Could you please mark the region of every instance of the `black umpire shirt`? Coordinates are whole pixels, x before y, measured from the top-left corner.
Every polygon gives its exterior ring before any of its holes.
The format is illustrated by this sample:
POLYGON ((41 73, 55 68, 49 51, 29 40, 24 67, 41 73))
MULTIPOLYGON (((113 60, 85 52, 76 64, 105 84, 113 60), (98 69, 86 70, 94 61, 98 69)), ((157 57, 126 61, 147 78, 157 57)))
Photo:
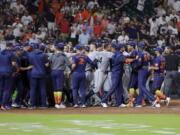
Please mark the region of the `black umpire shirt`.
POLYGON ((169 71, 178 71, 178 67, 180 63, 180 56, 174 53, 171 53, 165 56, 166 64, 166 70, 169 71))

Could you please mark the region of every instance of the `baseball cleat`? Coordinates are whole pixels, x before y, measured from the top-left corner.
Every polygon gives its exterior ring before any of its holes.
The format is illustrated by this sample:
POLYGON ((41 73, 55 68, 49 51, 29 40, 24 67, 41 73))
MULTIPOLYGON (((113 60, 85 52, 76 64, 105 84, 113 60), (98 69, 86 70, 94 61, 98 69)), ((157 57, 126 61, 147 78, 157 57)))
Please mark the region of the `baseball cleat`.
POLYGON ((136 108, 142 108, 144 106, 140 105, 135 105, 136 108))
POLYGON ((161 107, 159 103, 156 103, 154 107, 159 108, 161 107))
POLYGON ((169 105, 171 98, 169 97, 167 97, 165 101, 167 107, 169 105))
POLYGON ((13 103, 11 106, 15 108, 20 108, 20 105, 16 104, 18 103, 13 103))
POLYGON ((21 104, 20 108, 24 109, 28 107, 24 105, 22 105, 21 104))
POLYGON ((4 107, 7 109, 5 110, 8 110, 13 109, 11 108, 13 107, 9 106, 4 107))
POLYGON ((2 111, 6 111, 7 110, 5 106, 1 106, 0 108, 2 111))
POLYGON ((145 100, 142 100, 142 106, 146 106, 146 104, 145 100))
POLYGON ((36 106, 30 106, 27 108, 31 110, 36 109, 36 106))
POLYGON ((84 104, 80 107, 82 108, 86 108, 86 105, 84 104))
POLYGON ((49 107, 45 106, 41 106, 38 108, 43 109, 47 109, 49 107))
POLYGON ((65 105, 61 103, 59 106, 59 108, 63 109, 67 107, 65 105))
POLYGON ((103 108, 107 108, 109 106, 105 103, 101 103, 101 105, 103 108))
POLYGON ((155 107, 156 103, 157 105, 157 100, 156 100, 152 102, 152 107, 155 107))
POLYGON ((157 100, 156 100, 152 102, 152 107, 159 108, 161 107, 159 103, 158 104, 157 100))
POLYGON ((63 109, 67 107, 66 106, 62 104, 58 105, 60 104, 56 104, 55 107, 55 108, 59 109, 63 109))
POLYGON ((76 104, 72 107, 77 108, 80 106, 76 104))
POLYGON ((55 104, 55 108, 59 109, 59 105, 57 104, 55 104))
POLYGON ((121 108, 124 108, 128 106, 124 104, 122 104, 118 106, 121 108))
POLYGON ((55 104, 54 108, 55 107, 57 109, 59 109, 59 104, 55 104))

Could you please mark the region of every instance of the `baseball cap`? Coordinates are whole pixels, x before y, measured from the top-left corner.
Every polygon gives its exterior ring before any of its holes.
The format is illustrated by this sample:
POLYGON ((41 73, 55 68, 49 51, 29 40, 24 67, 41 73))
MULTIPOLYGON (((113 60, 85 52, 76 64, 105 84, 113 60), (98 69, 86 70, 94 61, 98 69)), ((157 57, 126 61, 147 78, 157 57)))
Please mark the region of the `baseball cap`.
POLYGON ((119 43, 119 45, 118 43, 119 49, 123 47, 125 47, 126 44, 124 43, 119 43))
POLYGON ((78 45, 75 46, 75 49, 78 50, 82 50, 83 48, 83 46, 78 44, 78 45))
POLYGON ((27 42, 26 41, 23 45, 24 47, 29 46, 29 43, 27 42))
POLYGON ((127 43, 129 44, 128 45, 135 47, 136 45, 136 43, 132 41, 131 41, 127 43))
POLYGON ((12 47, 13 45, 13 43, 11 42, 7 42, 6 45, 8 47, 12 47))
POLYGON ((162 53, 163 51, 163 49, 159 47, 157 47, 153 50, 156 51, 157 51, 162 53))
POLYGON ((84 46, 84 50, 89 51, 90 50, 89 46, 84 46))
POLYGON ((17 51, 21 51, 22 48, 19 46, 15 46, 14 50, 17 51))
POLYGON ((62 42, 59 43, 58 44, 57 42, 56 47, 60 49, 63 48, 64 48, 64 43, 62 42))
POLYGON ((140 43, 139 42, 138 47, 144 48, 145 47, 145 43, 140 43))
POLYGON ((45 43, 44 45, 43 43, 40 47, 40 50, 44 51, 46 47, 45 43))
POLYGON ((115 47, 117 44, 113 42, 109 45, 111 45, 111 47, 115 48, 115 47))

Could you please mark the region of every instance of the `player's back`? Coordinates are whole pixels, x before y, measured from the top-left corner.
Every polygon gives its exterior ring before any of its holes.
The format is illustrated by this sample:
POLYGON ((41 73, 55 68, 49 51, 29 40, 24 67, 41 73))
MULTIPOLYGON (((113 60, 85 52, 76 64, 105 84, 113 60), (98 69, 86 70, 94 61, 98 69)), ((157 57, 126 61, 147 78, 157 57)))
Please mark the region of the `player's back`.
POLYGON ((72 63, 75 64, 76 64, 76 66, 74 70, 74 72, 83 73, 85 73, 86 64, 89 63, 93 62, 89 59, 89 57, 83 54, 76 54, 76 55, 72 57, 72 63))
POLYGON ((107 71, 111 70, 110 69, 110 61, 112 57, 113 53, 111 52, 105 51, 100 52, 100 53, 99 57, 100 55, 100 60, 101 60, 99 65, 98 66, 99 69, 104 72, 107 71))

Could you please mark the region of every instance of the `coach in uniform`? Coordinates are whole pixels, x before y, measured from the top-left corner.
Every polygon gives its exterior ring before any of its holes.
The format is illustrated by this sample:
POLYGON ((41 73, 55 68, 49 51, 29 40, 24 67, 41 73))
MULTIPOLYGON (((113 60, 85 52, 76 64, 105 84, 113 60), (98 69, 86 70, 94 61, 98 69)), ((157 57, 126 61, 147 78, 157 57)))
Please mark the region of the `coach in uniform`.
POLYGON ((16 63, 12 50, 13 47, 13 43, 10 43, 10 42, 6 44, 6 49, 0 52, 0 109, 3 110, 7 110, 11 108, 8 105, 8 101, 9 101, 11 85, 12 73, 13 67, 16 67, 16 63))
POLYGON ((139 52, 138 50, 137 60, 137 64, 136 62, 138 69, 138 84, 139 94, 137 98, 137 102, 136 107, 142 107, 142 103, 144 95, 146 95, 150 102, 152 102, 152 106, 157 107, 158 107, 159 104, 156 104, 156 100, 153 94, 152 94, 148 91, 146 87, 146 83, 149 73, 150 56, 144 49, 145 48, 145 44, 144 43, 140 43, 139 42, 138 47, 139 52))
POLYGON ((112 86, 110 90, 110 92, 109 90, 107 94, 102 100, 102 104, 101 102, 102 107, 108 107, 107 102, 110 96, 114 93, 115 93, 115 98, 116 102, 115 106, 120 107, 126 107, 124 106, 126 105, 122 104, 123 94, 124 90, 123 89, 122 81, 123 71, 123 67, 125 59, 125 56, 123 56, 123 51, 125 50, 125 46, 123 45, 118 45, 114 44, 113 47, 114 49, 114 53, 112 57, 112 70, 111 68, 112 74, 112 86))
POLYGON ((30 101, 31 105, 30 105, 29 109, 35 109, 36 107, 36 98, 37 90, 39 87, 40 93, 40 106, 41 108, 45 108, 47 107, 46 100, 46 86, 45 82, 46 76, 46 66, 48 66, 48 60, 46 55, 40 50, 39 49, 39 44, 35 44, 33 45, 34 49, 29 55, 29 62, 32 67, 32 69, 30 75, 30 101))

